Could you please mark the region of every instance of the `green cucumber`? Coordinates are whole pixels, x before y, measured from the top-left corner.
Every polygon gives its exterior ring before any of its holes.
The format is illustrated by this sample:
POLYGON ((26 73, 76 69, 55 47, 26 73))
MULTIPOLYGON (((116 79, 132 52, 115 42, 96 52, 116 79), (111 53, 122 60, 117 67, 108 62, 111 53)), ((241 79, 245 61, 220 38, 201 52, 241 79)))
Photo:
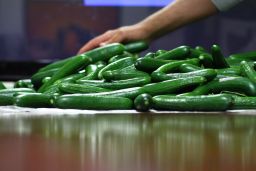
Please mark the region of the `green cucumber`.
POLYGON ((33 75, 32 74, 31 81, 32 83, 36 89, 40 87, 43 83, 43 79, 46 77, 52 77, 55 73, 59 71, 59 68, 52 68, 54 69, 45 70, 38 72, 33 75))
POLYGON ((229 108, 233 110, 244 109, 256 109, 256 97, 243 97, 235 95, 232 95, 232 96, 234 100, 234 101, 231 107, 229 108))
POLYGON ((159 49, 161 50, 158 50, 156 51, 155 56, 158 56, 166 53, 167 52, 169 51, 165 50, 159 49))
POLYGON ((74 94, 70 95, 65 95, 57 97, 54 102, 55 106, 59 108, 68 109, 78 109, 97 110, 119 110, 132 109, 133 107, 133 103, 131 99, 122 97, 99 96, 92 96, 84 94, 74 94))
POLYGON ((200 62, 204 68, 213 68, 213 64, 214 66, 213 61, 212 55, 211 55, 207 53, 203 53, 198 57, 200 61, 200 62))
POLYGON ((246 77, 250 80, 256 85, 256 72, 253 66, 252 66, 246 61, 242 61, 240 67, 241 67, 241 71, 242 75, 246 77))
POLYGON ((199 59, 195 58, 191 58, 193 59, 182 60, 171 62, 168 63, 163 65, 156 70, 155 71, 155 72, 170 73, 174 72, 178 70, 181 64, 187 63, 195 65, 197 65, 198 67, 199 63, 199 59))
POLYGON ((108 64, 112 63, 118 60, 128 57, 132 57, 132 55, 122 54, 114 56, 109 59, 108 64))
POLYGON ((77 83, 82 84, 88 84, 94 86, 96 86, 109 89, 113 89, 113 90, 129 88, 133 87, 142 86, 147 84, 151 82, 151 77, 149 76, 146 76, 142 77, 137 77, 129 79, 123 80, 119 80, 110 82, 106 82, 101 80, 100 81, 88 80, 78 80, 77 83))
POLYGON ((50 86, 60 79, 61 79, 67 76, 76 72, 82 67, 87 65, 91 62, 91 58, 88 58, 90 57, 83 55, 79 55, 81 56, 78 56, 64 65, 52 76, 50 80, 43 84, 38 90, 39 93, 42 93, 46 91, 49 86, 50 86))
POLYGON ((239 93, 244 94, 248 96, 256 96, 256 88, 255 84, 251 82, 248 78, 240 77, 225 77, 227 78, 222 78, 208 82, 207 84, 200 86, 195 89, 190 93, 188 94, 193 95, 204 95, 212 93, 220 93, 224 91, 236 92, 239 93))
POLYGON ((220 47, 217 45, 213 45, 211 48, 211 52, 213 60, 213 67, 217 69, 225 68, 229 68, 229 65, 226 60, 221 51, 220 47))
POLYGON ((14 104, 21 107, 25 107, 40 108, 47 108, 52 107, 52 105, 51 96, 39 93, 27 93, 19 95, 14 98, 14 104))
POLYGON ((13 95, 9 94, 0 94, 0 106, 2 106, 13 105, 13 101, 14 99, 13 95))
POLYGON ((155 58, 156 54, 157 53, 150 52, 148 53, 143 57, 141 58, 155 58))
POLYGON ((95 86, 84 84, 68 83, 60 83, 58 88, 59 88, 60 91, 64 93, 70 93, 72 94, 77 93, 94 93, 110 91, 111 90, 95 86))
POLYGON ((182 64, 179 66, 179 71, 184 73, 189 72, 200 70, 203 68, 200 67, 192 64, 186 63, 182 64))
POLYGON ((11 105, 13 105, 14 99, 15 94, 18 93, 24 93, 22 92, 31 93, 35 93, 35 91, 33 89, 29 88, 12 88, 8 89, 4 89, 0 90, 0 106, 11 105))
POLYGON ((135 67, 139 70, 144 71, 150 73, 163 65, 164 65, 170 62, 173 62, 173 60, 164 60, 152 58, 146 57, 138 59, 137 59, 134 65, 135 65, 135 67))
POLYGON ((110 71, 107 71, 102 74, 102 76, 104 79, 109 81, 110 80, 122 80, 129 79, 137 77, 142 77, 149 76, 149 74, 145 72, 137 70, 136 69, 135 67, 130 66, 122 69, 110 71))
POLYGON ((199 76, 204 77, 209 81, 215 78, 217 75, 216 71, 213 69, 200 69, 202 70, 191 71, 193 72, 181 73, 175 73, 167 74, 160 72, 153 72, 151 75, 152 80, 155 81, 162 81, 174 79, 181 78, 187 78, 195 76, 199 76))
POLYGON ((229 109, 232 104, 233 100, 232 96, 230 95, 218 94, 220 95, 212 95, 192 96, 181 96, 161 95, 153 97, 153 108, 155 109, 162 110, 183 111, 224 111, 228 109, 229 109))
POLYGON ((31 81, 31 79, 22 79, 24 80, 19 80, 15 82, 14 87, 15 88, 33 88, 34 87, 31 81))
POLYGON ((0 90, 5 89, 6 89, 6 88, 2 81, 0 81, 0 90))
POLYGON ((217 74, 220 75, 237 75, 237 76, 241 75, 241 72, 240 67, 234 67, 233 65, 233 67, 221 69, 216 69, 217 74))
POLYGON ((100 70, 106 66, 107 65, 102 65, 90 64, 92 65, 88 65, 86 68, 86 72, 85 75, 87 75, 79 79, 90 80, 97 80, 98 78, 98 74, 100 70))
POLYGON ((156 95, 165 94, 176 93, 182 90, 182 91, 190 88, 191 87, 197 86, 207 81, 206 80, 204 77, 196 76, 195 77, 183 78, 176 79, 170 80, 165 81, 157 83, 148 84, 142 87, 141 89, 143 93, 147 93, 153 96, 156 95))
POLYGON ((148 94, 141 94, 137 96, 134 101, 134 106, 137 111, 145 112, 150 110, 152 108, 153 102, 152 96, 148 94))
POLYGON ((43 67, 38 70, 38 74, 40 72, 43 72, 54 69, 57 69, 61 67, 66 63, 74 58, 76 56, 72 57, 60 60, 55 61, 43 67))
POLYGON ((133 88, 128 88, 116 90, 106 92, 96 93, 89 93, 86 95, 95 96, 103 96, 120 97, 124 97, 128 98, 133 99, 138 96, 138 95, 143 93, 141 89, 141 87, 131 87, 133 88))
POLYGON ((147 42, 145 41, 135 41, 137 42, 132 42, 124 45, 125 47, 125 51, 127 51, 131 53, 139 53, 147 49, 148 49, 149 46, 147 42))
POLYGON ((180 46, 165 53, 155 57, 156 59, 171 60, 177 60, 186 59, 190 53, 190 48, 187 46, 180 46))
POLYGON ((238 59, 242 60, 246 60, 255 61, 256 59, 256 51, 251 51, 247 52, 244 52, 230 55, 229 58, 238 59))
POLYGON ((196 45, 195 50, 203 52, 207 52, 205 48, 201 46, 197 46, 196 45))
POLYGON ((134 64, 136 60, 136 58, 132 57, 127 57, 122 59, 121 59, 109 64, 100 70, 98 74, 98 78, 101 79, 102 79, 102 73, 103 73, 110 70, 110 71, 119 69, 124 68, 126 67, 134 64))

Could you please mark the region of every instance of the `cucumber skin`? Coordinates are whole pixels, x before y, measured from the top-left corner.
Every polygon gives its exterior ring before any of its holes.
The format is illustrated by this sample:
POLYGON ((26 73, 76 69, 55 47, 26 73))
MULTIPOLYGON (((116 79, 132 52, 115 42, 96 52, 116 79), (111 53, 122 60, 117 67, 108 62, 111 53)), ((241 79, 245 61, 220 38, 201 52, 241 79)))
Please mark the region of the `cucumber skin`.
POLYGON ((169 80, 157 83, 148 84, 142 87, 141 90, 145 93, 152 95, 152 96, 157 95, 166 94, 175 93, 185 88, 187 88, 193 86, 197 86, 207 81, 206 80, 204 77, 196 76, 194 77, 188 78, 184 78, 169 80))
POLYGON ((137 77, 125 80, 120 80, 109 82, 105 82, 101 80, 97 81, 91 80, 78 80, 77 83, 81 84, 85 84, 83 83, 90 85, 101 87, 103 88, 115 90, 129 88, 133 87, 142 86, 148 84, 151 82, 151 77, 149 76, 145 76, 143 77, 137 77))
POLYGON ((25 107, 40 108, 48 108, 53 106, 51 100, 51 96, 45 95, 46 94, 36 93, 29 93, 27 94, 23 94, 19 95, 14 98, 14 104, 21 107, 25 107))
POLYGON ((174 96, 166 95, 154 96, 153 99, 153 108, 155 109, 164 110, 185 111, 224 111, 229 109, 233 102, 233 99, 231 95, 218 94, 220 95, 216 95, 190 96, 174 96))
POLYGON ((256 86, 248 79, 244 77, 225 77, 227 78, 222 78, 215 80, 211 81, 204 85, 198 87, 191 92, 186 95, 206 95, 210 93, 219 93, 223 91, 231 91, 235 92, 242 93, 249 96, 256 96, 256 86))
POLYGON ((91 96, 104 96, 119 97, 123 97, 127 98, 132 99, 136 98, 138 95, 143 94, 143 92, 141 88, 142 87, 134 87, 130 88, 123 89, 117 90, 115 90, 107 92, 95 93, 89 93, 86 95, 91 96))
POLYGON ((204 77, 209 81, 215 78, 217 75, 216 71, 213 69, 200 69, 202 70, 191 71, 193 72, 181 73, 175 73, 167 74, 159 72, 153 72, 151 75, 153 81, 157 81, 158 82, 168 80, 182 78, 186 78, 196 76, 200 76, 204 77))
POLYGON ((230 109, 232 110, 247 109, 256 109, 256 97, 243 97, 235 95, 232 95, 232 96, 234 100, 233 104, 230 109))
POLYGON ((181 59, 185 59, 190 53, 190 48, 187 46, 182 46, 178 47, 169 51, 167 51, 167 52, 156 57, 154 58, 158 59, 171 60, 175 59, 176 61, 176 59, 180 60, 181 59))
POLYGON ((70 94, 79 93, 93 93, 106 92, 111 90, 103 88, 102 88, 90 85, 83 84, 69 83, 61 83, 58 87, 61 92, 70 94))
POLYGON ((241 71, 242 75, 246 77, 250 80, 256 85, 256 72, 252 66, 251 67, 247 61, 242 61, 240 65, 241 71))
POLYGON ((55 106, 59 108, 68 109, 78 109, 97 110, 121 110, 132 109, 133 107, 133 102, 132 100, 128 98, 118 97, 96 96, 90 96, 83 94, 75 94, 73 95, 65 95, 57 97, 54 102, 55 106))
POLYGON ((135 41, 137 42, 132 42, 124 45, 125 49, 125 51, 132 53, 139 53, 147 49, 148 49, 149 46, 147 42, 145 41, 135 41))
POLYGON ((145 112, 150 110, 152 108, 153 102, 152 96, 148 94, 141 94, 137 96, 134 100, 134 106, 137 111, 145 112))
POLYGON ((0 90, 5 89, 6 89, 5 84, 4 86, 3 82, 0 81, 0 90))
POLYGON ((213 45, 211 48, 211 52, 213 60, 213 67, 217 69, 225 68, 229 68, 230 67, 222 53, 220 47, 217 45, 213 45))
POLYGON ((33 89, 29 88, 13 88, 9 89, 4 89, 0 90, 0 106, 13 105, 14 101, 14 95, 17 93, 27 92, 28 93, 35 93, 35 91, 33 89))
POLYGON ((179 71, 183 73, 195 71, 203 69, 202 68, 198 66, 192 64, 184 63, 185 64, 181 64, 179 67, 179 71))

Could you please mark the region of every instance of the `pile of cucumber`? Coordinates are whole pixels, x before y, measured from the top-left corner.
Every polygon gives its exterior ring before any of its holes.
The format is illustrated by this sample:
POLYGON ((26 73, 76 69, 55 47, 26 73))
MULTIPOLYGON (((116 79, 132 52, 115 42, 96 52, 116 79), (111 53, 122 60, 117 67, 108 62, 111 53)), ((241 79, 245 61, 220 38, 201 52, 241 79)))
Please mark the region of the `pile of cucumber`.
POLYGON ((256 109, 256 51, 234 54, 226 58, 223 55, 218 45, 213 45, 209 51, 199 46, 194 48, 187 46, 181 46, 171 50, 159 50, 155 52, 151 52, 142 57, 137 55, 148 48, 147 42, 141 41, 125 44, 116 43, 94 49, 83 54, 54 62, 40 69, 29 79, 17 81, 13 88, 7 88, 0 82, 0 105, 14 105, 22 107, 42 108, 51 107, 66 109, 109 110, 124 110, 135 109, 139 111, 147 111, 151 109, 177 111, 222 111, 236 109, 256 109))

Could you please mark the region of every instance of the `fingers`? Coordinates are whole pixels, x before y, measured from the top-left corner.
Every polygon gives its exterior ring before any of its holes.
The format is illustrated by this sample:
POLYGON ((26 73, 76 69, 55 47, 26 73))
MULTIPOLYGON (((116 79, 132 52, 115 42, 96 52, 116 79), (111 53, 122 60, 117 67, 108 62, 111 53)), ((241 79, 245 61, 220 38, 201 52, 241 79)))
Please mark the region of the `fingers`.
POLYGON ((103 42, 109 41, 107 40, 110 39, 112 33, 110 32, 112 31, 109 31, 91 40, 87 43, 79 50, 78 54, 80 54, 92 49, 93 49, 100 46, 102 43, 103 42))

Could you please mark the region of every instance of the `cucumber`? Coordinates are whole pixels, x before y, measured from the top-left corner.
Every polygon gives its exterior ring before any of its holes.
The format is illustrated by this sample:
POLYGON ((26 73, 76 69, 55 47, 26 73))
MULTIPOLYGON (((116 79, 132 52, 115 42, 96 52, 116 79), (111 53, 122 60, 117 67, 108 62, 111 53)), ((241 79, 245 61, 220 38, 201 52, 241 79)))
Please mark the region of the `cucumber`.
POLYGON ((87 75, 79 79, 88 80, 97 80, 98 78, 98 74, 100 70, 106 66, 107 65, 102 65, 90 64, 92 65, 89 65, 86 67, 86 71, 85 75, 87 75))
POLYGON ((128 98, 133 99, 138 96, 138 95, 143 93, 141 89, 141 87, 131 87, 133 88, 128 88, 117 90, 110 91, 106 92, 96 93, 89 93, 86 95, 95 96, 103 96, 120 97, 124 97, 128 98))
POLYGON ((251 66, 248 62, 244 61, 242 61, 240 67, 241 67, 241 71, 242 75, 246 77, 250 80, 256 85, 256 72, 253 67, 254 66, 251 66))
POLYGON ((213 60, 213 67, 217 69, 225 68, 229 68, 229 65, 225 59, 225 58, 222 53, 220 47, 217 45, 213 45, 211 48, 211 52, 213 60))
POLYGON ((213 64, 214 66, 213 61, 212 55, 211 55, 207 53, 204 53, 202 54, 198 57, 200 61, 200 62, 204 68, 213 68, 213 64))
POLYGON ((197 46, 196 45, 195 50, 203 52, 207 52, 205 48, 201 46, 197 46))
POLYGON ((31 81, 32 83, 37 90, 43 83, 43 79, 46 77, 52 77, 55 73, 59 71, 59 68, 52 68, 54 69, 45 70, 38 72, 33 75, 32 74, 31 81))
POLYGON ((228 58, 226 58, 226 60, 230 66, 240 66, 240 63, 245 60, 245 61, 250 62, 254 62, 251 60, 240 58, 233 58, 232 56, 228 58))
POLYGON ((11 105, 13 105, 14 101, 14 95, 17 93, 25 92, 30 93, 35 93, 35 91, 33 89, 29 88, 11 88, 9 89, 4 89, 0 90, 0 106, 11 105))
POLYGON ((100 81, 86 80, 78 80, 77 83, 82 84, 86 84, 94 86, 96 86, 104 88, 116 90, 121 89, 129 88, 133 87, 142 86, 147 84, 151 82, 151 77, 149 76, 146 76, 142 77, 137 77, 129 79, 123 80, 119 80, 110 82, 106 82, 101 80, 100 81))
POLYGON ((40 108, 47 108, 52 107, 52 105, 51 96, 39 93, 27 93, 19 95, 14 98, 14 104, 21 107, 25 107, 40 108))
POLYGON ((79 93, 94 93, 110 91, 111 90, 95 86, 84 84, 67 83, 60 83, 58 87, 61 92, 66 93, 72 93, 70 94, 79 93))
POLYGON ((165 50, 159 49, 161 50, 158 50, 156 51, 155 56, 158 56, 166 53, 167 52, 169 51, 165 50))
POLYGON ((182 64, 179 66, 179 71, 184 73, 189 72, 200 70, 203 68, 200 67, 192 64, 186 63, 182 64))
POLYGON ((175 73, 167 74, 160 72, 153 72, 151 75, 152 80, 155 81, 162 81, 174 79, 181 78, 187 78, 195 76, 199 76, 204 77, 209 81, 215 78, 217 75, 216 71, 213 69, 200 69, 202 70, 191 71, 193 72, 181 73, 175 73))
POLYGON ((199 59, 195 58, 191 59, 185 60, 181 60, 172 62, 170 62, 161 66, 156 70, 153 72, 158 72, 167 73, 176 72, 179 68, 181 64, 187 63, 195 65, 197 65, 198 67, 199 63, 199 59))
POLYGON ((14 99, 13 95, 9 94, 0 94, 0 106, 13 105, 13 101, 14 99))
POLYGON ((66 95, 60 96, 55 99, 54 103, 57 108, 70 109, 79 109, 98 110, 117 110, 132 109, 133 107, 133 103, 131 99, 122 97, 99 96, 92 96, 84 94, 75 94, 71 95, 66 95))
POLYGON ((66 58, 67 59, 58 60, 54 62, 51 62, 53 63, 47 65, 43 67, 38 70, 38 74, 40 72, 44 72, 49 70, 56 69, 61 67, 66 63, 74 58, 75 56, 74 57, 66 58))
POLYGON ((6 88, 2 81, 0 81, 0 90, 5 89, 6 89, 6 88))
POLYGON ((218 94, 220 95, 212 95, 192 96, 181 96, 161 95, 153 97, 153 108, 155 109, 162 110, 183 111, 224 111, 228 109, 229 109, 232 104, 233 100, 232 96, 230 95, 218 94))
POLYGON ((155 70, 161 66, 170 62, 173 62, 173 60, 165 60, 157 59, 146 57, 138 59, 137 59, 134 65, 135 65, 135 67, 139 70, 144 71, 150 73, 155 70))
POLYGON ((125 51, 127 51, 131 53, 139 53, 147 49, 148 49, 149 46, 147 42, 145 41, 135 41, 137 42, 132 42, 124 45, 125 47, 125 51))
POLYGON ((256 59, 256 51, 251 51, 247 52, 244 52, 230 55, 229 58, 238 59, 242 60, 246 60, 255 61, 256 59))
POLYGON ((229 108, 233 110, 242 109, 256 109, 256 97, 243 97, 235 95, 232 95, 232 96, 234 100, 234 101, 231 107, 229 108))
POLYGON ((56 81, 65 77, 76 72, 82 67, 87 65, 90 64, 91 60, 92 59, 87 56, 83 55, 80 55, 70 61, 64 65, 52 76, 50 80, 43 84, 38 90, 39 93, 42 93, 46 91, 48 87, 55 83, 56 81))
POLYGON ((157 83, 148 84, 142 87, 141 89, 143 93, 147 93, 153 96, 155 95, 168 94, 172 93, 176 93, 182 90, 182 91, 191 87, 197 86, 207 81, 206 80, 204 77, 196 76, 195 77, 183 78, 176 79, 170 80, 165 81, 157 83))
POLYGON ((122 54, 124 50, 124 46, 118 43, 114 43, 106 46, 100 47, 92 50, 80 55, 73 57, 72 60, 69 61, 62 66, 51 78, 48 82, 44 84, 39 88, 38 92, 44 92, 47 88, 48 87, 56 81, 64 77, 74 73, 78 71, 81 67, 89 65, 90 63, 94 63, 100 61, 108 60, 111 57, 115 55, 122 54))
POLYGON ((150 52, 148 53, 143 57, 141 58, 155 58, 156 54, 157 53, 150 52))
POLYGON ((142 77, 149 76, 149 74, 148 73, 136 70, 136 68, 131 66, 129 67, 127 67, 123 69, 115 70, 111 71, 107 71, 102 74, 102 77, 106 80, 110 81, 111 79, 111 81, 116 80, 122 80, 129 79, 137 77, 142 77))
POLYGON ((239 93, 244 94, 248 96, 255 96, 256 94, 256 89, 255 84, 252 83, 249 79, 242 77, 225 77, 227 78, 222 78, 209 82, 206 84, 198 87, 190 93, 188 94, 193 95, 205 95, 211 93, 220 93, 224 91, 236 92, 239 93))
POLYGON ((34 87, 31 81, 31 79, 22 79, 24 80, 19 80, 15 82, 14 87, 15 88, 33 88, 34 87))
POLYGON ((10 88, 8 89, 4 89, 0 90, 0 95, 10 95, 8 94, 13 95, 16 93, 21 92, 25 92, 36 93, 34 92, 36 91, 31 88, 10 88))
POLYGON ((171 60, 176 60, 176 59, 180 60, 182 59, 186 59, 190 53, 190 48, 187 46, 180 46, 165 53, 155 57, 156 59, 171 60))
POLYGON ((152 96, 148 94, 141 94, 137 96, 134 101, 134 106, 137 111, 145 112, 150 110, 152 108, 153 102, 152 96))
POLYGON ((118 60, 128 57, 133 57, 133 55, 121 54, 119 55, 114 56, 109 59, 108 64, 112 63, 118 60))
POLYGON ((222 69, 216 69, 217 74, 220 75, 237 75, 237 76, 241 75, 241 72, 240 67, 234 67, 233 65, 233 67, 222 69))
POLYGON ((136 60, 136 58, 132 57, 127 57, 125 58, 124 58, 109 64, 100 70, 98 74, 98 78, 101 79, 102 79, 102 74, 107 71, 112 70, 110 71, 120 69, 134 64, 136 60))

